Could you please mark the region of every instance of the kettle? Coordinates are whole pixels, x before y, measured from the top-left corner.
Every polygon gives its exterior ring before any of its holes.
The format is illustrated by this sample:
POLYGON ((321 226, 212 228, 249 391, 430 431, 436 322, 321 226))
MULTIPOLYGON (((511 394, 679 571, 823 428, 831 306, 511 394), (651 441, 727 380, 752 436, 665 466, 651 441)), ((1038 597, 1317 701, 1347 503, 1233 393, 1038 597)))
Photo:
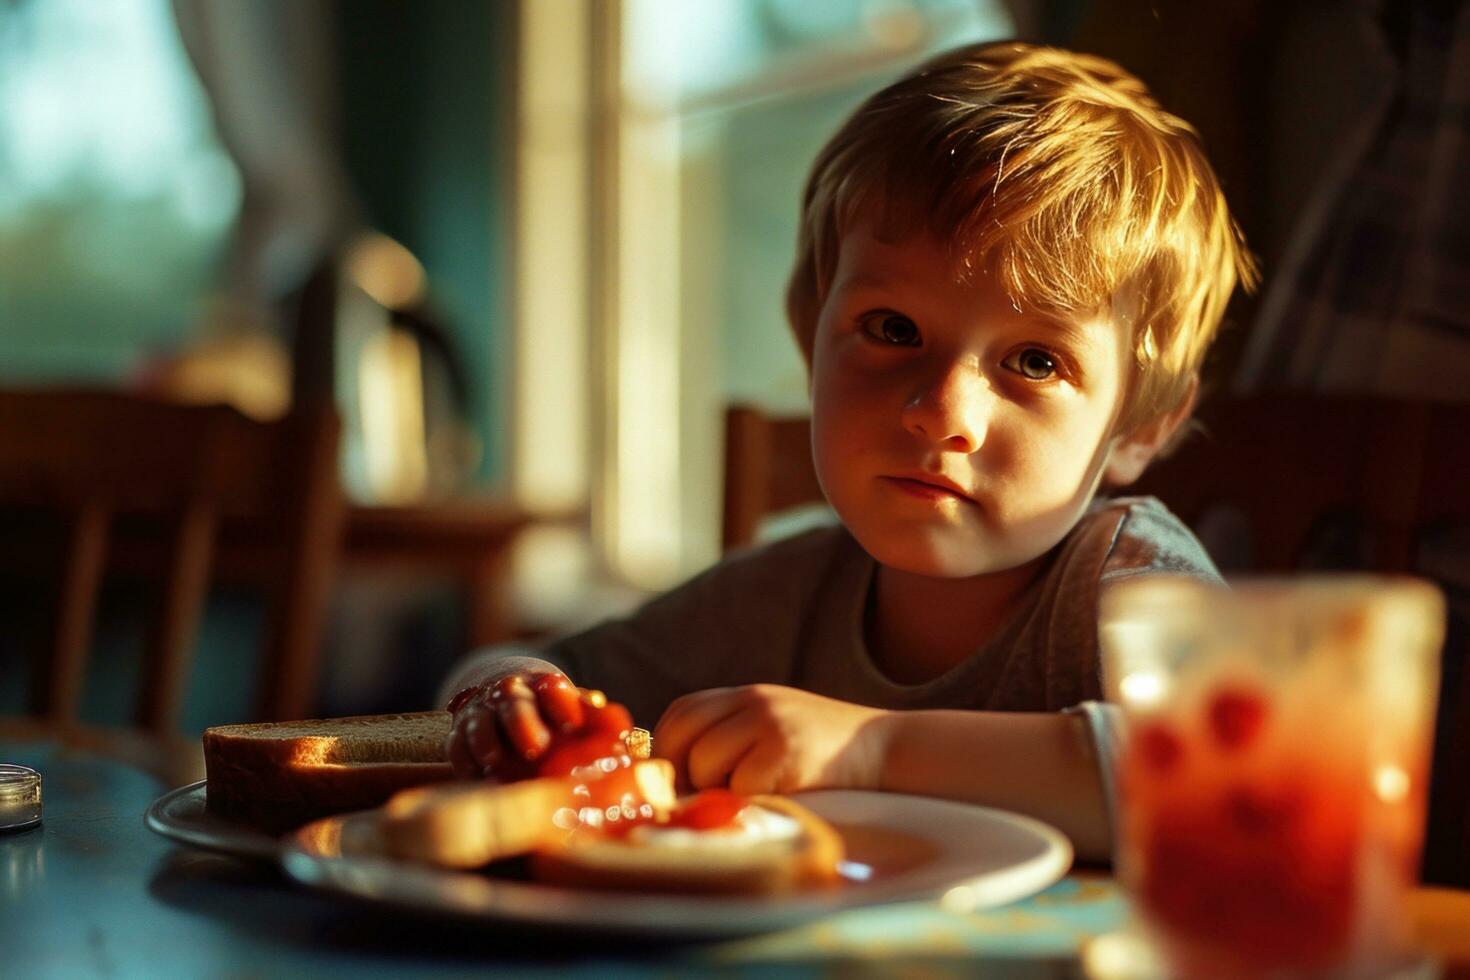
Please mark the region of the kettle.
POLYGON ((295 344, 293 398, 321 397, 329 390, 342 419, 341 478, 347 496, 363 504, 408 505, 452 496, 468 489, 480 460, 482 444, 470 421, 470 395, 462 358, 449 332, 424 295, 422 268, 406 249, 382 235, 363 236, 346 254, 345 262, 326 260, 319 264, 301 292, 295 344))

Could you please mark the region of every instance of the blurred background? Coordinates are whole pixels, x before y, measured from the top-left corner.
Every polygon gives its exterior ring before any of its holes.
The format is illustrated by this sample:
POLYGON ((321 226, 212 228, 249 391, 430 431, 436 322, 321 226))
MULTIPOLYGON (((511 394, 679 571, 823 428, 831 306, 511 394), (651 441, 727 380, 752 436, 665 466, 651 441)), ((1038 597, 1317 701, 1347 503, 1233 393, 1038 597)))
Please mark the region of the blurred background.
MULTIPOLYGON (((234 407, 251 420, 277 421, 305 402, 331 404, 342 426, 333 469, 342 491, 342 550, 333 562, 311 711, 341 714, 426 707, 449 664, 473 643, 572 628, 618 612, 712 563, 720 554, 723 411, 733 400, 800 412, 806 380, 781 312, 802 180, 815 152, 857 102, 931 53, 962 42, 1020 36, 1111 55, 1149 82, 1165 105, 1197 125, 1268 280, 1260 296, 1239 298, 1209 370, 1212 388, 1270 380, 1391 393, 1408 377, 1419 394, 1463 398, 1464 332, 1430 343, 1412 370, 1320 373, 1323 358, 1292 361, 1290 285, 1299 283, 1365 153, 1391 129, 1410 75, 1433 102, 1470 69, 1450 59, 1461 3, 1073 0, 3 0, 0 4, 0 386, 86 385, 234 407)), ((224 581, 208 594, 179 723, 186 732, 245 718, 264 616, 257 594, 224 581)), ((104 588, 80 715, 104 722, 124 719, 137 684, 146 591, 127 581, 104 588)), ((0 713, 24 708, 26 654, 46 593, 10 591, 0 652, 0 713)), ((1454 187, 1457 172, 1413 158, 1406 172, 1454 187)), ((1400 271, 1417 238, 1381 262, 1400 271)))

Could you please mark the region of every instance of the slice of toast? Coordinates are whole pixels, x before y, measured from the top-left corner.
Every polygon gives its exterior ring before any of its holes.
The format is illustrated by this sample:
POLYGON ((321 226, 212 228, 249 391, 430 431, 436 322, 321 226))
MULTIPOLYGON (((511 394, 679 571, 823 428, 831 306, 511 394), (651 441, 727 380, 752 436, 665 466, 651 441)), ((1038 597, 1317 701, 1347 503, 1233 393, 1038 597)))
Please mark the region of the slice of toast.
MULTIPOLYGON (((471 781, 404 791, 393 797, 383 809, 379 823, 384 848, 391 856, 459 869, 477 868, 501 859, 521 855, 566 835, 586 801, 577 796, 577 781, 570 777, 545 777, 500 784, 471 781)), ((644 760, 633 765, 633 777, 643 798, 662 810, 674 804, 673 765, 666 760, 644 760)))
POLYGON ((780 796, 754 796, 742 818, 757 810, 751 824, 767 828, 768 833, 709 831, 669 831, 642 827, 622 839, 580 833, 545 842, 532 854, 530 866, 534 877, 547 883, 580 888, 681 893, 773 895, 818 888, 835 883, 845 847, 834 827, 800 804, 780 796))
POLYGON ((223 726, 207 729, 203 737, 209 810, 227 818, 242 821, 272 833, 284 832, 321 816, 378 806, 400 790, 451 779, 454 775, 444 753, 452 717, 446 711, 427 712, 223 726))

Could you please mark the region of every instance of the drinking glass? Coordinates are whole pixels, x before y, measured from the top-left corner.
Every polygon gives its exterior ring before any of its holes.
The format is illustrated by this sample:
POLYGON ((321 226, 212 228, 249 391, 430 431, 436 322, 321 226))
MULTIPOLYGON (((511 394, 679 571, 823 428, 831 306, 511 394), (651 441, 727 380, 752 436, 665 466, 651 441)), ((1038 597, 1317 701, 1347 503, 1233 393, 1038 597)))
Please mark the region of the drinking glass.
POLYGON ((1122 708, 1127 724, 1117 772, 1120 804, 1119 873, 1145 932, 1170 972, 1187 977, 1367 977, 1394 973, 1409 957, 1405 895, 1417 883, 1445 612, 1442 594, 1432 584, 1417 579, 1349 576, 1233 582, 1230 588, 1163 575, 1117 584, 1104 597, 1100 632, 1107 697, 1122 708))

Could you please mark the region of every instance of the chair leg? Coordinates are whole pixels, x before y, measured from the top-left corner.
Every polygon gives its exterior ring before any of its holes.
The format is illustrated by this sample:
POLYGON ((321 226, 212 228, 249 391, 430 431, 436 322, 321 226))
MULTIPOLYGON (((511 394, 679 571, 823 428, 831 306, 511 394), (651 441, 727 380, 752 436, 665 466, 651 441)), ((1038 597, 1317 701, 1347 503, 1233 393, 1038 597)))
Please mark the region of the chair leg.
POLYGON ((726 552, 749 544, 754 540, 761 517, 766 513, 770 483, 771 434, 768 421, 756 410, 734 406, 725 415, 725 484, 722 525, 722 550, 726 552))
POLYGON ((514 636, 514 617, 509 596, 510 568, 509 544, 479 563, 473 571, 465 576, 467 633, 468 645, 472 649, 505 642, 514 636))
POLYGON ((1453 878, 1458 887, 1470 887, 1470 791, 1465 791, 1463 781, 1466 777, 1466 767, 1470 765, 1470 662, 1462 663, 1457 695, 1454 700, 1453 730, 1450 739, 1450 760, 1447 770, 1458 785, 1457 800, 1454 811, 1458 817, 1458 847, 1454 862, 1453 878))
POLYGON ((294 439, 297 455, 291 465, 299 477, 290 492, 295 499, 285 527, 278 529, 285 537, 288 559, 273 587, 268 609, 267 636, 255 714, 261 720, 301 719, 310 711, 317 678, 322 626, 342 539, 343 504, 336 470, 339 424, 331 406, 301 407, 294 410, 298 431, 294 439))
POLYGON ((255 714, 260 720, 294 720, 306 717, 310 710, 318 671, 322 626, 330 581, 329 571, 301 569, 295 575, 287 575, 269 602, 264 668, 255 714))
POLYGON ((32 711, 58 725, 65 726, 76 721, 92 636, 95 612, 107 547, 109 512, 101 503, 89 502, 78 511, 69 530, 66 559, 48 670, 38 673, 32 695, 32 711))
POLYGON ((210 508, 195 503, 184 511, 176 528, 161 610, 155 623, 144 666, 142 689, 137 720, 139 726, 158 736, 166 736, 173 731, 183 699, 201 614, 207 597, 217 517, 210 508))

